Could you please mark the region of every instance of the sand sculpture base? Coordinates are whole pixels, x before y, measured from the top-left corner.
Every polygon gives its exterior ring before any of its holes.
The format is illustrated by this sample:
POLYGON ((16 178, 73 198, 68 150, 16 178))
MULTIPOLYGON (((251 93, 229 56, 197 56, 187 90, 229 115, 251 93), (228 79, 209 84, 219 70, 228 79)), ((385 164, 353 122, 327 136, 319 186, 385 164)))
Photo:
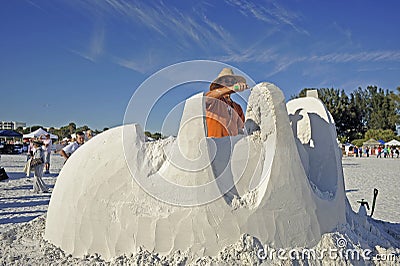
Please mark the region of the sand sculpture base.
POLYGON ((273 247, 310 247, 316 244, 324 233, 330 232, 340 225, 346 223, 346 209, 341 156, 336 140, 336 133, 333 119, 320 100, 310 97, 293 100, 286 105, 281 90, 271 83, 261 83, 252 89, 246 113, 246 128, 249 134, 218 139, 206 138, 204 124, 204 97, 197 94, 186 102, 178 137, 145 143, 143 131, 138 124, 127 125, 109 130, 97 136, 77 150, 62 169, 53 192, 47 215, 45 238, 74 256, 97 253, 106 259, 120 255, 134 253, 141 246, 151 251, 166 255, 178 250, 187 251, 197 256, 215 255, 226 246, 234 243, 244 234, 248 234, 273 247))

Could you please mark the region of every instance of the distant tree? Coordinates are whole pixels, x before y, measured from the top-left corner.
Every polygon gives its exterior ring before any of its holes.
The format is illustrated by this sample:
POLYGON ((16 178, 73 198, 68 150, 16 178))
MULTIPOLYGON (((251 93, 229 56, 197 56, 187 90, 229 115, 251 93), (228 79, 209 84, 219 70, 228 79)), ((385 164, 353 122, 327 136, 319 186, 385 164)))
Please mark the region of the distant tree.
POLYGON ((38 130, 39 128, 43 128, 44 127, 39 125, 35 125, 30 127, 30 132, 28 133, 38 130))
POLYGON ((108 126, 107 128, 106 126, 104 129, 103 127, 103 132, 109 130, 108 126))
POLYGON ((82 126, 76 129, 76 131, 87 131, 91 129, 86 125, 85 125, 83 126, 82 126))
POLYGON ((72 122, 71 123, 70 122, 68 126, 69 134, 72 134, 76 132, 76 124, 72 122))
POLYGON ((367 140, 373 138, 376 140, 382 140, 386 142, 391 140, 395 138, 395 135, 393 131, 389 129, 384 130, 382 129, 370 129, 366 132, 365 136, 365 140, 367 140))
MULTIPOLYGON (((389 131, 393 131, 396 124, 400 123, 400 87, 397 88, 397 93, 387 90, 386 91, 376 86, 369 86, 365 89, 359 88, 350 93, 349 98, 344 91, 332 88, 329 89, 325 88, 318 89, 318 95, 334 118, 335 123, 337 130, 338 137, 341 141, 362 140, 369 129, 375 129, 390 130, 385 133, 390 138, 389 131)), ((307 88, 300 91, 299 95, 292 97, 292 99, 306 95, 307 88)))
POLYGON ((156 140, 161 139, 163 138, 162 134, 158 132, 154 133, 152 133, 149 131, 145 131, 144 133, 146 137, 148 137, 156 140))
POLYGON ((368 129, 388 129, 395 130, 395 124, 399 122, 399 116, 398 109, 396 109, 396 98, 393 92, 387 90, 385 91, 381 88, 378 89, 376 86, 368 86, 367 89, 369 96, 368 102, 369 108, 369 118, 368 129))
POLYGON ((162 137, 161 133, 157 132, 153 134, 152 133, 151 137, 156 140, 163 138, 162 137))
POLYGON ((365 141, 364 139, 354 139, 351 143, 356 146, 361 147, 365 141))
POLYGON ((25 131, 24 130, 23 127, 16 127, 18 128, 14 131, 16 131, 21 134, 27 134, 23 132, 25 131))

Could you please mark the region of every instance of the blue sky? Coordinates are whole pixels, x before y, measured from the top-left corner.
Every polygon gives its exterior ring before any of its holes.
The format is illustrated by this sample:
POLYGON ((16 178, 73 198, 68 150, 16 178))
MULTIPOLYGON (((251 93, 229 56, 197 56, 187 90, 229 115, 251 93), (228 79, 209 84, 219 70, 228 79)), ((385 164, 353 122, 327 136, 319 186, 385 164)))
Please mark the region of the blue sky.
MULTIPOLYGON (((17 0, 2 2, 0 10, 0 119, 22 121, 30 125, 61 126, 73 121, 80 125, 101 129, 122 124, 125 110, 133 93, 148 77, 165 67, 188 60, 215 60, 234 66, 247 74, 256 82, 265 81, 273 82, 282 89, 287 99, 305 87, 331 87, 343 89, 349 92, 360 86, 376 85, 385 89, 395 90, 400 84, 400 1, 263 1, 236 0, 218 1, 138 1, 116 0, 100 1, 72 0, 17 0)), ((192 89, 175 91, 170 97, 182 99, 193 94, 192 89)), ((158 123, 147 126, 150 131, 159 130, 158 123)), ((205 92, 209 84, 203 83, 205 92)), ((139 102, 136 110, 142 110, 139 102)), ((159 110, 165 114, 170 110, 159 110)))

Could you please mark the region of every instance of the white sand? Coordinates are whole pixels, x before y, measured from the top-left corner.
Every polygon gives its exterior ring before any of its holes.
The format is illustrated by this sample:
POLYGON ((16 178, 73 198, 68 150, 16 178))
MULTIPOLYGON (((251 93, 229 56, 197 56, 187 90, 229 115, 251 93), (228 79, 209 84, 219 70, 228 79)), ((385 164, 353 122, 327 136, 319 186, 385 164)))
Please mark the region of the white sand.
MULTIPOLYGON (((123 256, 113 259, 109 262, 105 262, 98 256, 94 255, 81 258, 73 258, 62 251, 43 240, 45 217, 42 212, 47 211, 49 196, 35 195, 30 191, 31 185, 23 176, 22 170, 26 157, 22 155, 2 155, 0 163, 6 170, 10 177, 9 180, 0 182, 0 265, 37 265, 41 264, 88 265, 98 265, 102 263, 106 265, 126 264, 155 265, 178 264, 188 260, 184 253, 167 257, 163 257, 141 249, 135 256, 123 256)), ((371 202, 373 188, 377 187, 379 191, 374 217, 386 221, 390 221, 394 223, 384 225, 397 233, 397 240, 400 241, 400 209, 397 203, 399 199, 398 175, 400 168, 400 159, 352 158, 343 158, 343 165, 345 177, 347 196, 354 209, 359 207, 356 201, 363 197, 371 202)), ((194 259, 193 264, 206 265, 212 262, 229 263, 263 262, 258 260, 255 252, 258 242, 253 238, 244 236, 234 245, 227 248, 217 256, 213 258, 206 257, 194 259)), ((325 234, 320 244, 323 248, 333 244, 331 240, 344 236, 348 228, 342 228, 339 233, 325 234)), ((58 155, 52 157, 52 165, 51 170, 54 175, 58 173, 63 161, 58 155)), ((54 185, 55 177, 45 177, 46 184, 54 185)), ((357 238, 350 232, 347 237, 349 242, 357 238)), ((397 254, 399 254, 400 246, 397 246, 397 254)), ((382 265, 389 265, 389 263, 382 263, 382 265)), ((278 261, 275 265, 279 265, 278 261)))
MULTIPOLYGON (((51 194, 47 193, 43 194, 36 194, 31 192, 33 184, 33 172, 31 172, 30 178, 25 178, 25 173, 22 172, 26 161, 26 155, 7 155, 1 154, 0 166, 5 168, 10 179, 0 182, 0 232, 2 232, 14 225, 32 220, 34 218, 44 214, 47 210, 51 194)), ((51 157, 50 174, 44 175, 43 180, 49 186, 51 191, 54 186, 57 177, 65 160, 57 154, 52 154, 51 157)))
POLYGON ((346 194, 353 209, 353 210, 358 211, 359 205, 358 200, 365 199, 369 204, 370 208, 372 207, 373 189, 377 188, 379 192, 377 197, 375 210, 373 216, 376 219, 387 221, 395 223, 400 223, 400 159, 384 158, 376 158, 375 156, 370 158, 364 157, 360 158, 350 157, 344 157, 342 161, 344 172, 346 194))

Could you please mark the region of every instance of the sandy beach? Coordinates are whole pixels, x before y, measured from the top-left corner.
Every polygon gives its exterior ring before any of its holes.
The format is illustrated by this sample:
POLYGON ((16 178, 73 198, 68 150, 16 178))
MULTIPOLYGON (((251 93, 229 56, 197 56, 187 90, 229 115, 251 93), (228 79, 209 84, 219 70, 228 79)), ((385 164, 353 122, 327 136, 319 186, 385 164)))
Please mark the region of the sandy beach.
MULTIPOLYGON (((3 232, 11 227, 31 220, 46 213, 51 195, 50 193, 40 194, 34 194, 32 191, 32 186, 33 172, 31 172, 30 178, 26 178, 23 169, 26 162, 27 155, 9 155, 1 154, 0 166, 4 168, 10 178, 7 180, 0 182, 0 232, 3 232)), ((52 154, 51 159, 50 174, 44 175, 43 179, 50 188, 51 191, 53 188, 64 161, 62 157, 57 154, 52 154)))
MULTIPOLYGON (((48 243, 42 237, 45 225, 45 217, 51 194, 32 194, 32 181, 26 177, 22 171, 26 159, 26 155, 2 155, 0 163, 6 170, 11 179, 0 182, 0 265, 8 265, 12 264, 19 265, 46 263, 92 265, 92 264, 105 263, 99 256, 93 255, 82 258, 74 258, 48 243)), ((357 211, 359 205, 356 201, 364 198, 372 206, 372 196, 374 187, 379 190, 374 217, 376 219, 390 222, 398 229, 400 222, 400 209, 398 203, 400 199, 398 183, 400 168, 400 159, 354 158, 346 157, 342 160, 344 171, 346 194, 353 209, 357 211)), ((113 259, 109 264, 132 263, 158 265, 169 263, 177 264, 185 260, 181 253, 167 258, 161 258, 142 249, 135 256, 129 257, 125 256, 113 259)), ((58 155, 52 155, 51 162, 50 175, 45 175, 44 180, 52 189, 63 164, 63 159, 58 155)), ((243 250, 251 239, 244 239, 238 244, 243 250)), ((200 259, 196 264, 202 264, 200 259)), ((230 254, 228 249, 225 253, 230 254)))
POLYGON ((369 202, 370 207, 372 207, 373 189, 377 188, 379 192, 377 197, 375 210, 373 216, 376 219, 396 223, 400 223, 400 204, 399 206, 400 196, 399 182, 400 180, 400 159, 368 157, 357 158, 351 157, 344 157, 342 160, 345 182, 346 194, 354 211, 357 211, 360 204, 356 202, 359 200, 364 199, 369 202))

